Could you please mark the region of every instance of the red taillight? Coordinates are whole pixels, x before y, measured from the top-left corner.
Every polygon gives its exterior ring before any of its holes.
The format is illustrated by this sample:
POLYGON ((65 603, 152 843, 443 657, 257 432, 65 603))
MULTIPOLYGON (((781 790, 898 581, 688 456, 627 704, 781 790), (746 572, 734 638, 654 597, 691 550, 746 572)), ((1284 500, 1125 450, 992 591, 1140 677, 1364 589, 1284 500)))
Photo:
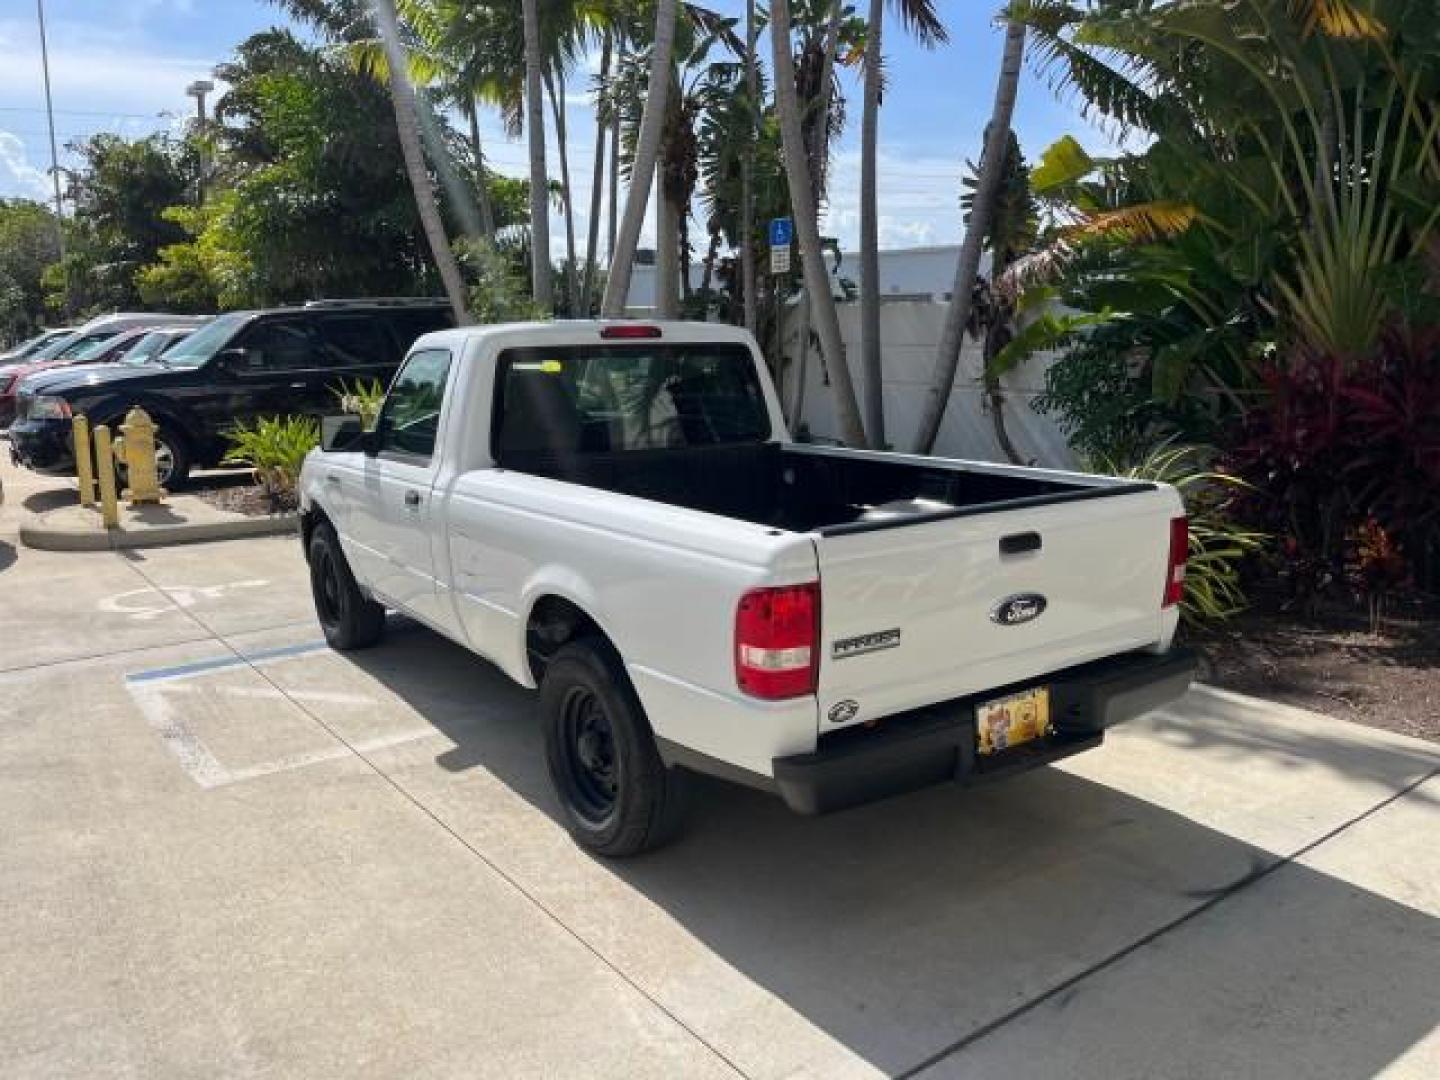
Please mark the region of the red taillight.
POLYGON ((644 324, 622 324, 604 326, 600 331, 601 338, 606 340, 625 339, 657 339, 662 337, 662 331, 659 326, 644 324))
POLYGON ((818 581, 800 585, 750 590, 742 597, 737 608, 735 626, 735 660, 737 684, 742 691, 754 697, 773 700, 804 696, 815 692, 817 680, 820 601, 818 581))
POLYGON ((1184 516, 1170 520, 1170 544, 1164 595, 1162 607, 1169 607, 1180 603, 1183 597, 1189 546, 1188 521, 1184 516))

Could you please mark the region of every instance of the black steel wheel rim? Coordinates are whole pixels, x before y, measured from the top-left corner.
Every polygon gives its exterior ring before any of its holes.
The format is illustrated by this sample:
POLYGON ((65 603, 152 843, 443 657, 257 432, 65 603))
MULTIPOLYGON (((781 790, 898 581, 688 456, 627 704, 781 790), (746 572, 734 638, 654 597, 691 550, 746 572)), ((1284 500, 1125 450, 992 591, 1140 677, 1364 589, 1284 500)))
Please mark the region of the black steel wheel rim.
POLYGON ((601 826, 614 812, 618 790, 618 763, 616 759, 613 729, 603 704, 598 695, 587 687, 573 687, 566 693, 561 709, 561 749, 574 808, 587 823, 601 826))

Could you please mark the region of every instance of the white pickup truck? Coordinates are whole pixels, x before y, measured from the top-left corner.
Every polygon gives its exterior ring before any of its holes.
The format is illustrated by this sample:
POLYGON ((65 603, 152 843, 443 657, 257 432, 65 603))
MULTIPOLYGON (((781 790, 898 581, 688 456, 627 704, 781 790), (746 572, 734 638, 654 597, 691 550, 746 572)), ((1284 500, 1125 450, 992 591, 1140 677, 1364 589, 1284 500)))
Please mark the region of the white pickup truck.
POLYGON ((331 418, 301 477, 303 536, 319 619, 333 648, 364 648, 381 638, 387 608, 400 611, 484 657, 525 687, 538 688, 549 771, 577 841, 604 855, 626 855, 654 846, 672 832, 686 769, 776 791, 794 810, 814 814, 943 781, 973 784, 1098 746, 1106 727, 1179 697, 1192 677, 1192 656, 1171 648, 1188 549, 1183 504, 1172 487, 1105 477, 798 444, 788 434, 767 369, 750 335, 714 324, 585 322, 498 325, 431 333, 414 344, 371 432, 352 419, 331 418))

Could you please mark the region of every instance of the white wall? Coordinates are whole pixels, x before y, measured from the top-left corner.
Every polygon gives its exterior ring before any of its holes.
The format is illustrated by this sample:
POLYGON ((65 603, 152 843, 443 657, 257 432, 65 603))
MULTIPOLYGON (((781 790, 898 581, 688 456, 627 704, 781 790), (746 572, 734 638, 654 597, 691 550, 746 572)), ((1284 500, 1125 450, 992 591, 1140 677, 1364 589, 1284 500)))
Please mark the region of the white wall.
MULTIPOLYGON (((882 390, 887 441, 894 450, 911 451, 934 368, 936 349, 947 305, 937 302, 881 302, 881 331, 883 374, 882 390)), ((967 338, 951 397, 934 449, 936 455, 1000 462, 1006 460, 997 442, 981 379, 981 346, 967 338)), ((1037 356, 1002 378, 1006 426, 1014 446, 1026 460, 1045 467, 1073 468, 1076 461, 1054 419, 1033 409, 1031 403, 1043 387, 1048 358, 1037 356)), ((838 438, 833 389, 825 380, 818 349, 811 348, 806 365, 806 387, 801 417, 815 435, 838 438)), ((848 363, 863 410, 864 378, 860 368, 859 304, 839 304, 840 323, 848 363)), ((785 354, 797 359, 798 307, 788 321, 785 354)), ((785 376, 784 398, 788 411, 795 399, 798 364, 792 363, 785 376)))

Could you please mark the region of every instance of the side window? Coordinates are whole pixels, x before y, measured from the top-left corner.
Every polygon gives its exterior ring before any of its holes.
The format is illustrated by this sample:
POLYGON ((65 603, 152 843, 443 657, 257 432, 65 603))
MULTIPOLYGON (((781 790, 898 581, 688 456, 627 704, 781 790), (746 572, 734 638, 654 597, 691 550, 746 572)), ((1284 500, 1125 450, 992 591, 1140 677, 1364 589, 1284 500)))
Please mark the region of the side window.
POLYGON ((448 352, 441 350, 425 350, 412 355, 398 373, 387 395, 378 424, 381 451, 428 459, 433 455, 438 429, 438 424, 451 358, 448 352))
POLYGON ((242 343, 245 350, 244 371, 258 373, 306 369, 318 366, 315 343, 309 323, 302 319, 264 320, 249 331, 242 343))
POLYGON ((384 316, 389 323, 399 345, 401 357, 408 352, 418 338, 424 334, 453 327, 454 323, 453 316, 448 308, 402 309, 386 312, 384 316))
POLYGON ((379 318, 369 314, 325 315, 319 321, 319 333, 323 351, 324 366, 334 368, 353 368, 379 366, 394 362, 394 348, 383 333, 379 318))

